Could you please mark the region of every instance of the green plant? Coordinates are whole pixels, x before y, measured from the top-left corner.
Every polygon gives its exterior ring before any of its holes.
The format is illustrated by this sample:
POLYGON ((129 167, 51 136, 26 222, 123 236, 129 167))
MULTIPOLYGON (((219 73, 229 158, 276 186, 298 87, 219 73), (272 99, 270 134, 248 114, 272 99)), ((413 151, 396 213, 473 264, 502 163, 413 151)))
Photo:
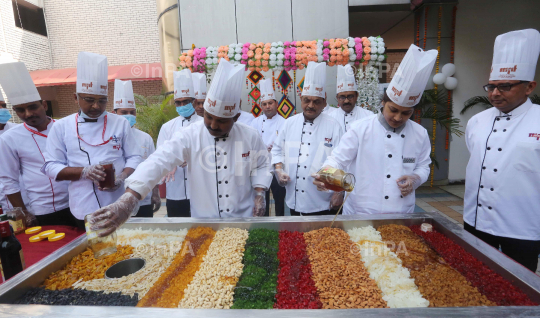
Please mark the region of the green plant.
POLYGON ((166 95, 164 94, 157 96, 145 97, 141 95, 135 94, 137 113, 137 128, 149 134, 156 143, 161 128, 163 124, 178 116, 175 106, 171 102, 174 96, 173 94, 166 95))
MULTIPOLYGON (((478 105, 486 109, 493 107, 489 100, 487 96, 476 96, 469 99, 464 103, 464 107, 460 113, 462 115, 475 106, 478 105)), ((540 106, 540 96, 535 94, 529 97, 531 100, 533 104, 539 104, 540 106)))

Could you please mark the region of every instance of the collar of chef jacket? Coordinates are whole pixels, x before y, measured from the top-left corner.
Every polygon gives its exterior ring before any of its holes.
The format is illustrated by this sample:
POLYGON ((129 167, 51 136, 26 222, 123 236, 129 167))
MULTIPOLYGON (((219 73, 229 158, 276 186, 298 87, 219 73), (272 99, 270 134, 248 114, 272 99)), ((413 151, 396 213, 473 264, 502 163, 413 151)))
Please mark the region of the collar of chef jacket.
POLYGON ((497 116, 504 116, 502 117, 511 116, 516 117, 527 112, 533 105, 529 98, 527 98, 527 99, 524 103, 508 113, 504 113, 500 111, 498 113, 500 114, 497 116))
POLYGON ((378 120, 384 128, 388 131, 390 131, 399 134, 405 127, 407 123, 406 123, 401 126, 397 128, 394 128, 389 125, 381 112, 381 113, 378 114, 378 120))

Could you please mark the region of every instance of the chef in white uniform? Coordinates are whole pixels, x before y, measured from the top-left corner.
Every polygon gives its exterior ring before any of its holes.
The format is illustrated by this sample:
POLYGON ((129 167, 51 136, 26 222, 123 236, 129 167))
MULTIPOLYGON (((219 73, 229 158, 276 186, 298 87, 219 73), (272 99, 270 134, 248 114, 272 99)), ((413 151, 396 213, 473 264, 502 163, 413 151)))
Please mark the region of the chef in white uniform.
POLYGON ((536 272, 540 250, 540 196, 538 192, 540 188, 540 106, 531 103, 530 97, 537 84, 534 80, 536 67, 540 51, 540 35, 537 30, 528 29, 506 33, 498 36, 495 41, 492 69, 488 84, 484 86, 493 107, 476 115, 469 120, 466 130, 466 141, 470 156, 466 172, 466 187, 464 205, 464 226, 466 230, 493 246, 532 271, 536 272))
POLYGON ((326 104, 325 86, 326 82, 326 63, 309 62, 306 72, 301 101, 303 112, 286 120, 281 129, 272 149, 272 163, 275 168, 276 177, 279 183, 286 188, 286 204, 290 208, 292 216, 311 215, 321 215, 336 214, 331 209, 337 209, 341 204, 342 194, 330 192, 325 193, 319 192, 313 184, 312 174, 316 173, 328 156, 339 143, 342 136, 342 130, 336 120, 322 112, 326 104))
MULTIPOLYGON (((7 105, 5 101, 0 90, 0 136, 8 130, 18 125, 9 121, 12 117, 11 112, 7 109, 7 105)), ((0 183, 0 205, 4 210, 13 208, 3 193, 1 182, 0 183)))
POLYGON ((35 215, 39 225, 76 225, 69 209, 68 182, 57 182, 42 174, 40 170, 45 161, 47 137, 55 122, 46 115, 47 105, 41 98, 23 62, 12 63, 0 64, 0 82, 15 112, 24 124, 15 126, 0 137, 0 152, 2 156, 2 162, 0 166, 0 182, 3 186, 3 190, 10 202, 12 207, 19 207, 35 215), (23 185, 30 200, 25 203, 21 194, 23 185), (19 182, 21 177, 25 185, 19 182))
MULTIPOLYGON (((146 160, 155 150, 154 142, 152 138, 149 134, 134 127, 136 123, 137 113, 132 83, 130 80, 124 81, 116 79, 114 89, 114 113, 122 116, 127 119, 132 128, 132 132, 140 148, 142 156, 142 160, 146 160)), ((159 194, 159 188, 157 185, 140 203, 140 207, 136 217, 153 217, 153 213, 159 210, 161 206, 161 200, 159 194)))
POLYGON ((207 94, 207 79, 205 73, 192 73, 193 86, 195 94, 195 99, 193 103, 195 110, 196 114, 200 117, 204 117, 204 102, 206 98, 207 94))
MULTIPOLYGON (((257 130, 261 136, 269 152, 270 152, 281 128, 285 120, 282 116, 277 113, 278 104, 272 84, 272 80, 260 80, 260 88, 261 92, 260 101, 263 114, 252 121, 251 126, 257 130)), ((274 175, 270 188, 266 193, 266 216, 269 216, 270 191, 271 189, 275 204, 275 212, 276 216, 284 216, 285 192, 285 188, 281 187, 274 175)))
POLYGON ((46 161, 41 171, 54 180, 59 181, 69 180, 69 199, 71 211, 77 220, 78 227, 84 228, 84 217, 113 202, 124 193, 124 181, 134 170, 141 161, 141 152, 128 121, 121 116, 106 112, 108 86, 107 79, 108 75, 107 60, 105 56, 87 52, 82 52, 78 54, 76 92, 73 97, 80 108, 79 112, 58 120, 49 134, 47 141, 47 152, 44 157, 46 161), (102 189, 98 185, 99 181, 103 181, 106 175, 103 166, 99 163, 105 161, 113 162, 116 175, 115 187, 102 189))
MULTIPOLYGON (((385 93, 381 113, 355 122, 344 136, 338 146, 323 165, 344 170, 355 175, 356 183, 354 189, 344 204, 343 214, 413 213, 415 205, 415 190, 428 179, 430 171, 430 142, 426 128, 408 119, 413 115, 415 105, 417 105, 429 79, 437 56, 437 50, 432 50, 425 52, 414 45, 411 45, 385 93)), ((322 190, 326 190, 323 183, 318 180, 313 183, 322 190)))
MULTIPOLYGON (((240 115, 237 121, 237 122, 242 123, 246 125, 250 126, 253 121, 255 118, 252 113, 244 111, 240 108, 239 113, 240 115)), ((242 101, 240 101, 240 106, 241 108, 242 101)))
MULTIPOLYGON (((188 68, 183 70, 174 72, 174 96, 176 108, 179 116, 171 120, 163 125, 158 136, 157 145, 158 150, 165 142, 172 139, 174 135, 195 122, 202 121, 202 117, 197 115, 193 106, 195 99, 195 93, 194 84, 191 71, 188 68)), ((190 194, 189 179, 187 173, 187 167, 183 165, 173 169, 162 181, 166 183, 167 190, 166 195, 167 200, 166 203, 168 217, 190 217, 190 194)))
POLYGON ((205 114, 204 121, 192 124, 163 145, 143 163, 138 168, 132 176, 126 180, 127 191, 118 201, 94 213, 91 218, 92 229, 104 229, 103 235, 110 233, 126 221, 136 208, 139 200, 150 192, 162 176, 184 162, 188 163, 188 176, 192 176, 190 186, 192 191, 191 204, 192 218, 215 218, 265 216, 265 191, 270 187, 272 176, 269 171, 270 165, 268 151, 257 131, 251 127, 236 122, 239 116, 238 112, 244 76, 244 66, 234 66, 222 58, 215 74, 205 102, 205 114))
POLYGON ((354 71, 350 64, 343 66, 338 64, 337 75, 336 96, 339 106, 339 107, 328 113, 332 117, 338 121, 344 133, 348 131, 354 121, 374 115, 374 113, 361 107, 357 107, 356 105, 358 97, 357 85, 355 79, 354 71))

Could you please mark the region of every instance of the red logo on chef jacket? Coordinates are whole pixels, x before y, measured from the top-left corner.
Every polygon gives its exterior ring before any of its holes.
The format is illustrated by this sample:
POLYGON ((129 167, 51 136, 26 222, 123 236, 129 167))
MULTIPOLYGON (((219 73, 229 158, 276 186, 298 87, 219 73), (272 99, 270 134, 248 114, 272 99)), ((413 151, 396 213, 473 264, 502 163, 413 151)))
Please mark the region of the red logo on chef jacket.
POLYGON ((250 154, 250 151, 246 152, 248 153, 243 153, 242 156, 242 158, 248 158, 250 154))
POLYGON ((331 140, 332 142, 332 138, 325 138, 325 143, 323 144, 327 147, 332 147, 331 140))
POLYGON ((115 135, 114 134, 111 138, 111 141, 116 144, 113 144, 113 149, 116 150, 120 150, 121 148, 121 144, 119 143, 120 139, 115 135))
POLYGON ((535 139, 540 140, 540 134, 538 133, 531 133, 530 132, 529 137, 533 138, 537 138, 535 139))

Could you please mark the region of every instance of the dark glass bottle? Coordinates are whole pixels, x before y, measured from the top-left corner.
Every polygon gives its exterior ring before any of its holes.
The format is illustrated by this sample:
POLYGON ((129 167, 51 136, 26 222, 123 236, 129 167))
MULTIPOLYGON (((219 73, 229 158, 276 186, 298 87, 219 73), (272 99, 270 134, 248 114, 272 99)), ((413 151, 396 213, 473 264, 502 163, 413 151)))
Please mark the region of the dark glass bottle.
POLYGON ((9 279, 25 269, 25 263, 21 245, 19 241, 12 234, 8 220, 0 222, 0 223, 0 259, 1 267, 0 271, 4 281, 9 279))

